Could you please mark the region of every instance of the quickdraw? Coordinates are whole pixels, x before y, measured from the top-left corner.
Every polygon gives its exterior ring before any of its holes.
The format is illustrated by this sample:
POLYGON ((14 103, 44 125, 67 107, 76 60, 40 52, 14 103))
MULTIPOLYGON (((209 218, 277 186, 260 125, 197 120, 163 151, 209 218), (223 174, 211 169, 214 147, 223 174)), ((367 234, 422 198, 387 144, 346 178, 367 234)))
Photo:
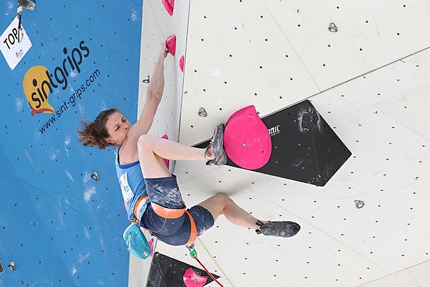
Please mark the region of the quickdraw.
POLYGON ((196 260, 206 272, 219 286, 224 287, 212 274, 201 262, 197 257, 197 252, 194 247, 194 243, 191 244, 186 246, 190 253, 190 256, 196 260))

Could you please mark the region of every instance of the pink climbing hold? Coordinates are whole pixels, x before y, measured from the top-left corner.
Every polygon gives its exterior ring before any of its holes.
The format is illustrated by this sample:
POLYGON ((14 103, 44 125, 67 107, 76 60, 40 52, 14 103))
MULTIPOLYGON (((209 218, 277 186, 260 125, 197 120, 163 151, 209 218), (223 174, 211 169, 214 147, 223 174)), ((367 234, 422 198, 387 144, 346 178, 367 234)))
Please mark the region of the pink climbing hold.
POLYGON ((258 115, 254 106, 252 105, 241 109, 232 114, 227 121, 224 132, 224 147, 228 156, 234 163, 240 167, 251 170, 257 169, 262 167, 269 161, 272 150, 272 144, 270 135, 268 129, 261 119, 258 115))
POLYGON ((183 276, 183 281, 186 287, 203 287, 206 283, 208 279, 208 277, 207 276, 203 276, 196 274, 196 272, 191 268, 187 268, 183 276))
POLYGON ((182 72, 184 72, 184 60, 185 62, 184 56, 182 56, 179 61, 179 66, 182 72))
POLYGON ((162 3, 169 15, 171 16, 173 15, 174 5, 174 0, 162 0, 162 3))
POLYGON ((172 56, 175 56, 176 48, 176 35, 173 35, 169 37, 166 42, 167 49, 172 56))
MULTIPOLYGON (((170 163, 171 162, 167 159, 163 159, 165 164, 168 169, 169 169, 170 163)), ((165 133, 162 137, 163 139, 167 139, 168 141, 168 137, 165 133)))
POLYGON ((151 251, 150 257, 151 256, 152 258, 155 250, 155 247, 154 238, 151 238, 149 242, 148 243, 150 247, 151 251))

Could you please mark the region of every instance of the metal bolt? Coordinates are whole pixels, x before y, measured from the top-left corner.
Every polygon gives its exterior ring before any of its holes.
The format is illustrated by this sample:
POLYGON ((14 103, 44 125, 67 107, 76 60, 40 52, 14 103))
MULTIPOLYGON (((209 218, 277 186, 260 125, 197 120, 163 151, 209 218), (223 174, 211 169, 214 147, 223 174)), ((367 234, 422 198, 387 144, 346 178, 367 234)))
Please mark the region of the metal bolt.
POLYGON ((199 116, 202 117, 207 117, 208 114, 207 114, 206 110, 202 107, 200 107, 198 113, 199 116))
POLYGON ((7 267, 11 270, 15 270, 15 263, 14 262, 10 262, 7 267))
POLYGON ((329 25, 328 30, 331 32, 338 32, 338 29, 335 23, 333 22, 332 21, 329 25))

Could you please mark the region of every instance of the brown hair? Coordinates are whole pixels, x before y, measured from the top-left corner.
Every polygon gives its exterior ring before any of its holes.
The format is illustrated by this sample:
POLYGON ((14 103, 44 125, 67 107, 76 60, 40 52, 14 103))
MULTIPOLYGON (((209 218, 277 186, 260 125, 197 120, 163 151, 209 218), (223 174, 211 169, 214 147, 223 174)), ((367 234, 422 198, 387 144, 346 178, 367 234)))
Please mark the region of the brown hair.
POLYGON ((82 130, 77 130, 79 137, 79 141, 85 146, 98 147, 99 149, 103 149, 107 147, 113 145, 105 140, 110 136, 105 126, 108 119, 113 113, 118 110, 114 108, 110 108, 112 109, 102 111, 96 118, 93 122, 88 123, 83 121, 81 121, 82 126, 82 130))

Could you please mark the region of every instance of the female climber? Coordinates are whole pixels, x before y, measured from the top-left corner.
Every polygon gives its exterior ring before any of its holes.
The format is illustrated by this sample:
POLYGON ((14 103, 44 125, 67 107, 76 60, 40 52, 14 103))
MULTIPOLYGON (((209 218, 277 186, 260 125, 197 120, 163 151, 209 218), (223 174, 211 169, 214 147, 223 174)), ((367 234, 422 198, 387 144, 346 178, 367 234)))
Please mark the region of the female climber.
POLYGON ((191 147, 155 136, 147 134, 151 126, 159 104, 162 98, 164 86, 164 60, 167 56, 166 40, 163 39, 160 50, 147 91, 145 103, 138 121, 133 125, 116 109, 103 110, 92 123, 82 122, 82 129, 78 130, 79 140, 84 146, 90 146, 102 149, 111 146, 117 148, 117 155, 115 160, 116 170, 129 220, 138 222, 140 226, 149 230, 151 234, 166 243, 172 245, 188 245, 195 241, 197 237, 213 226, 218 216, 222 214, 233 224, 255 230, 257 234, 284 237, 294 236, 301 228, 297 223, 289 221, 263 221, 259 220, 238 206, 234 201, 224 194, 217 194, 188 209, 184 203, 175 177, 166 166, 164 159, 175 160, 192 160, 201 161, 207 164, 222 165, 228 160, 223 147, 223 138, 224 124, 219 124, 215 129, 214 134, 207 148, 203 149, 191 147))

